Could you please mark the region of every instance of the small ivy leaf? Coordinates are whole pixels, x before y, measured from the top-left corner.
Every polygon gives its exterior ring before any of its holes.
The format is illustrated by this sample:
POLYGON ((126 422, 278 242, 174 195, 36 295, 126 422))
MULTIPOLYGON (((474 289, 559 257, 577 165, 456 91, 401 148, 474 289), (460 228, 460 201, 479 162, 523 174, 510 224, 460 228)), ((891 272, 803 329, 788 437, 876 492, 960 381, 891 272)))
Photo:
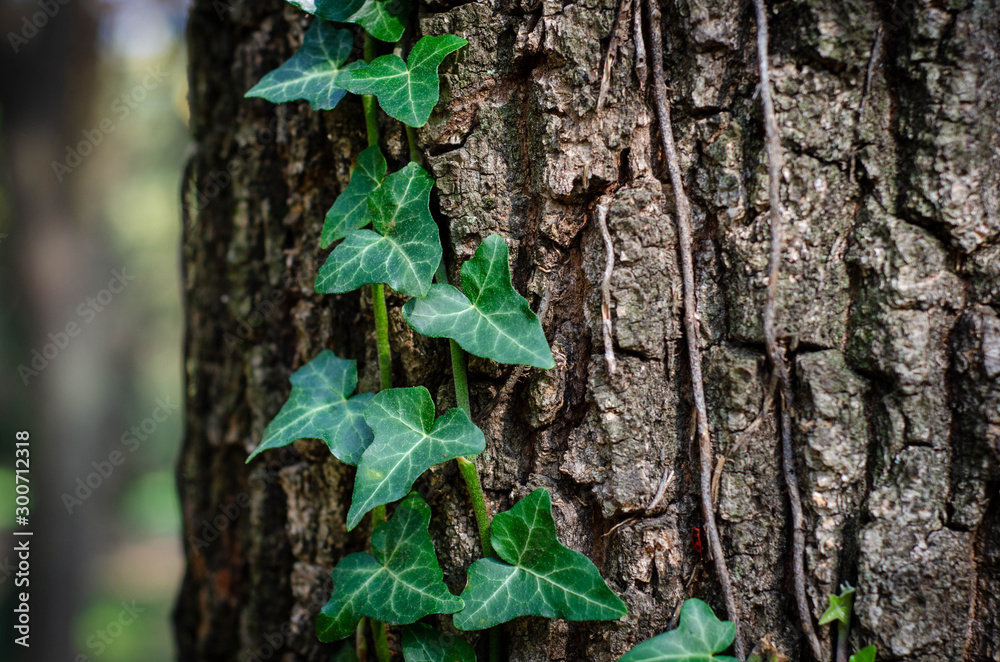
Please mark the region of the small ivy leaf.
POLYGON ((334 587, 333 595, 316 618, 317 636, 323 642, 335 641, 353 635, 362 617, 366 616, 376 621, 399 625, 412 623, 429 614, 453 613, 463 607, 462 599, 448 592, 428 529, 430 521, 430 509, 419 495, 412 494, 401 502, 392 519, 376 527, 371 539, 373 554, 353 553, 341 560, 332 572, 334 587))
POLYGON ((288 400, 265 430, 263 441, 248 458, 248 462, 265 450, 286 446, 300 439, 313 438, 323 440, 338 459, 346 464, 357 465, 374 436, 364 419, 364 410, 375 394, 363 393, 350 397, 357 385, 357 362, 340 358, 328 350, 323 350, 318 356, 291 375, 292 390, 288 400))
POLYGON ((554 367, 554 360, 539 319, 531 310, 529 304, 512 286, 507 245, 502 237, 493 234, 481 243, 473 258, 465 262, 461 270, 462 284, 465 294, 451 285, 435 284, 425 298, 409 300, 403 309, 404 319, 419 333, 432 337, 445 337, 453 339, 467 352, 502 363, 527 365, 548 369, 554 367))
POLYGON ((405 30, 412 7, 406 0, 311 0, 312 9, 306 9, 305 4, 293 3, 325 20, 358 24, 369 34, 379 40, 394 43, 400 40, 405 30))
POLYGON ((365 66, 351 71, 343 76, 343 85, 352 93, 376 95, 383 110, 392 117, 410 126, 419 127, 426 123, 439 98, 438 68, 445 57, 469 43, 464 39, 453 35, 425 36, 414 45, 405 63, 399 56, 392 54, 379 57, 365 66))
POLYGON ((418 623, 404 628, 402 636, 402 649, 405 662, 477 662, 474 650, 463 638, 441 632, 432 627, 425 624, 418 623))
POLYGON ((873 644, 860 650, 849 658, 849 662, 875 662, 877 649, 873 644))
POLYGON ((275 103, 279 103, 301 99, 308 101, 314 110, 326 110, 334 108, 347 93, 340 81, 344 73, 361 66, 361 61, 344 66, 353 46, 353 37, 349 30, 335 28, 332 24, 317 19, 305 34, 302 46, 293 56, 280 67, 264 76, 259 83, 246 93, 245 97, 259 97, 275 103))
POLYGON ((715 654, 726 650, 735 640, 735 627, 732 622, 719 620, 707 604, 697 599, 688 599, 682 606, 679 627, 674 630, 658 635, 638 645, 621 658, 619 662, 738 662, 736 658, 715 654))
POLYGON ((392 389, 378 393, 365 410, 365 418, 374 433, 374 439, 363 455, 356 474, 352 503, 347 516, 347 530, 352 530, 369 510, 377 506, 389 503, 405 495, 419 476, 432 466, 459 457, 479 454, 485 447, 485 437, 462 410, 453 408, 435 421, 435 407, 428 389, 419 387, 392 389))
POLYGON ((533 615, 574 621, 619 619, 627 613, 625 605, 607 585, 594 565, 587 557, 560 544, 557 540, 549 492, 539 488, 506 512, 500 513, 493 520, 491 538, 494 549, 505 563, 490 558, 477 560, 468 570, 468 584, 461 596, 465 602, 466 608, 454 616, 455 627, 461 630, 485 629, 520 616, 533 615))
POLYGON ((424 296, 429 290, 442 255, 439 229, 429 211, 430 192, 434 181, 423 168, 412 162, 401 170, 385 178, 381 186, 368 197, 368 204, 374 230, 356 230, 348 234, 345 240, 335 248, 318 274, 314 289, 319 293, 342 293, 351 291, 365 284, 386 283, 396 291, 409 296, 424 296))
POLYGON ((381 186, 387 167, 385 159, 379 147, 375 145, 366 149, 359 155, 356 168, 352 171, 350 183, 344 191, 340 194, 327 214, 321 236, 321 248, 328 248, 333 242, 343 238, 353 231, 362 228, 370 222, 368 203, 369 195, 381 186))
POLYGON ((848 625, 850 620, 854 597, 855 589, 850 587, 842 587, 843 591, 840 596, 830 594, 828 607, 819 620, 819 625, 824 625, 834 621, 838 621, 844 625, 848 625))

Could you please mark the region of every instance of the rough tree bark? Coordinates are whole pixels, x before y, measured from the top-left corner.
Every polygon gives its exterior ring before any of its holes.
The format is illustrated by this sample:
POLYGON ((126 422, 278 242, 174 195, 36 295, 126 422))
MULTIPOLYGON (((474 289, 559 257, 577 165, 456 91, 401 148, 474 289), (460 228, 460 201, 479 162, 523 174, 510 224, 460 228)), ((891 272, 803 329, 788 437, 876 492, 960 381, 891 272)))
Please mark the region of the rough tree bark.
MULTIPOLYGON (((786 211, 787 243, 777 299, 777 336, 787 344, 796 391, 795 444, 807 522, 807 582, 815 616, 843 580, 858 586, 855 644, 876 643, 881 659, 1000 661, 1000 168, 1000 0, 787 0, 770 4, 772 82, 786 160, 780 190, 786 211)), ((645 72, 636 62, 630 14, 623 15, 606 103, 597 109, 602 60, 616 23, 616 1, 431 0, 420 3, 418 34, 461 34, 471 44, 443 65, 442 104, 418 137, 437 185, 434 201, 451 273, 489 233, 502 233, 511 245, 516 287, 537 307, 548 301, 543 323, 558 362, 551 372, 531 371, 505 392, 511 370, 481 361, 471 362, 472 402, 489 440, 481 466, 494 513, 539 486, 550 489, 562 540, 592 558, 631 609, 621 622, 579 624, 528 618, 506 625, 510 660, 614 660, 632 645, 668 628, 681 600, 695 595, 724 608, 710 564, 693 552, 688 531, 701 523, 673 204, 645 72), (617 373, 609 375, 603 349, 600 302, 606 252, 594 215, 605 204, 616 260, 610 284, 617 373)), ((303 442, 244 467, 244 460, 287 395, 289 374, 325 347, 360 361, 362 390, 375 390, 378 381, 370 301, 366 295, 316 296, 310 285, 325 256, 317 247, 324 212, 348 180, 352 158, 365 147, 360 102, 349 98, 333 113, 242 99, 243 92, 297 49, 308 20, 281 0, 194 1, 189 28, 193 153, 186 174, 187 432, 180 468, 188 568, 175 618, 183 660, 329 660, 313 633, 314 614, 329 594, 329 569, 346 553, 363 547, 364 532, 344 532, 352 475, 317 442, 303 442)), ((672 0, 662 2, 665 63, 683 172, 693 209, 697 290, 709 412, 717 454, 728 455, 717 491, 718 517, 748 649, 766 636, 791 660, 806 659, 792 592, 789 511, 761 323, 768 261, 767 165, 757 84, 756 27, 751 3, 734 0, 672 0)), ((432 528, 449 584, 458 593, 478 548, 469 503, 453 463, 435 468, 418 483, 436 513, 432 528)), ((445 343, 416 336, 401 322, 398 297, 389 300, 396 384, 429 384, 442 409, 453 402, 445 343)), ((407 154, 400 126, 385 122, 383 146, 399 166, 407 154)))

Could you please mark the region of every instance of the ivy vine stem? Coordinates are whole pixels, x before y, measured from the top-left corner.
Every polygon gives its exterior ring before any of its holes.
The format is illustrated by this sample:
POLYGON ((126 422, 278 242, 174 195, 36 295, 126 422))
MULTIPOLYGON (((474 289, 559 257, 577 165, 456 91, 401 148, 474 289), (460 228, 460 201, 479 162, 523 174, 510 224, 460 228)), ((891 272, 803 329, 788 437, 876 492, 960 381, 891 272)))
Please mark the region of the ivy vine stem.
POLYGON ((378 360, 380 373, 380 386, 383 391, 392 388, 391 354, 388 335, 388 316, 384 291, 384 284, 377 283, 372 285, 372 291, 377 341, 378 360))
MULTIPOLYGON (((379 131, 377 111, 377 103, 376 98, 372 95, 362 95, 362 103, 365 117, 368 142, 369 147, 378 145, 379 141, 379 131)), ((366 63, 370 63, 374 59, 376 50, 376 41, 371 35, 365 32, 364 39, 364 59, 366 63)))
POLYGON ((853 609, 854 597, 853 590, 849 590, 846 598, 847 602, 845 613, 845 617, 837 621, 838 629, 837 645, 835 657, 836 662, 848 662, 849 657, 848 640, 851 618, 853 609))
MULTIPOLYGON (((378 359, 380 375, 380 390, 386 390, 392 387, 391 358, 388 335, 388 317, 383 283, 372 284, 372 292, 377 340, 378 359)), ((377 146, 380 140, 376 98, 371 95, 362 95, 362 104, 365 116, 368 147, 377 146)), ((371 620, 370 624, 373 638, 375 655, 379 662, 390 662, 391 656, 389 649, 386 626, 382 622, 371 620)), ((375 58, 376 40, 366 31, 364 35, 364 60, 369 63, 375 58)), ((386 521, 386 506, 380 505, 372 510, 371 518, 372 530, 386 521)))
MULTIPOLYGON (((490 536, 491 520, 487 506, 479 472, 475 460, 471 458, 460 457, 456 460, 470 495, 484 557, 495 557, 496 555, 491 543, 490 536)), ((464 352, 455 341, 450 340, 453 366, 461 366, 460 370, 453 367, 455 376, 456 396, 461 406, 464 398, 463 410, 471 417, 468 394, 464 352), (462 388, 458 387, 461 382, 462 388)), ((501 642, 499 630, 494 626, 488 630, 489 650, 489 662, 501 662, 501 642)))
MULTIPOLYGON (((385 391, 392 387, 391 359, 388 336, 388 318, 383 283, 372 284, 372 292, 374 304, 381 391, 385 391)), ((379 662, 390 662, 390 657, 385 624, 372 620, 371 624, 376 656, 379 662)), ((371 514, 372 530, 386 521, 386 505, 379 505, 373 509, 371 514)))
POLYGON ((386 627, 382 622, 372 620, 370 623, 372 630, 376 658, 381 662, 391 662, 391 654, 389 648, 386 627))
MULTIPOLYGON (((391 662, 391 656, 388 645, 387 628, 385 624, 379 621, 374 620, 370 620, 370 624, 373 638, 375 655, 378 662, 391 662)), ((372 530, 386 521, 386 508, 383 504, 372 509, 371 516, 372 530)))
POLYGON ((423 166, 423 156, 418 147, 416 129, 408 125, 405 125, 405 129, 408 143, 410 159, 411 161, 423 166))
MULTIPOLYGON (((460 457, 456 460, 470 495, 484 557, 496 557, 490 538, 491 521, 477 465, 474 458, 460 457)), ((453 371, 453 378, 457 405, 472 419, 467 372, 467 354, 454 339, 449 339, 453 371)), ((488 630, 489 654, 489 662, 502 662, 502 644, 499 630, 494 626, 488 630)), ((439 266, 436 276, 438 283, 449 283, 443 259, 439 266)), ((411 151, 416 143, 411 140, 411 151)), ((408 126, 408 137, 411 132, 408 126)))
MULTIPOLYGON (((491 522, 477 466, 473 458, 458 457, 457 461, 461 473, 470 493, 484 557, 496 556, 489 539, 491 522)), ((449 339, 456 399, 457 406, 472 420, 471 406, 469 395, 467 371, 467 354, 455 340, 449 339)), ((447 284, 449 281, 443 259, 435 275, 438 283, 447 284)))
POLYGON ((467 369, 467 362, 465 353, 454 339, 449 340, 453 370, 453 376, 455 388, 456 402, 459 407, 472 419, 471 407, 468 388, 467 369))

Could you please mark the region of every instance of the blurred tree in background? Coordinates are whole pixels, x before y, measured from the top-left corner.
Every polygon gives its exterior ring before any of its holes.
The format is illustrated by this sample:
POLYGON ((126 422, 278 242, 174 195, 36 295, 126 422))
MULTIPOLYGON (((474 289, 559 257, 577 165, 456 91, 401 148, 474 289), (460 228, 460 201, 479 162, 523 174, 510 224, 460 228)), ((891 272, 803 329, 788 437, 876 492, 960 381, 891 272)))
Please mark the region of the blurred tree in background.
MULTIPOLYGON (((4 2, 0 6, 0 168, 3 178, 0 194, 0 354, 5 368, 0 376, 0 500, 13 503, 13 431, 32 432, 32 546, 31 605, 34 621, 31 650, 20 649, 6 635, 0 642, 0 658, 7 660, 167 661, 173 659, 169 615, 180 572, 179 515, 172 472, 182 421, 180 369, 181 319, 177 242, 179 238, 178 174, 187 143, 186 66, 183 46, 184 8, 180 2, 4 2), (107 299, 114 272, 122 273, 128 286, 107 299), (134 603, 139 615, 132 623, 124 609, 134 603), (70 324, 78 325, 77 336, 64 335, 70 324)), ((14 579, 0 571, 0 624, 10 633, 14 579)), ((13 511, 4 506, 0 519, 7 551, 13 511)))

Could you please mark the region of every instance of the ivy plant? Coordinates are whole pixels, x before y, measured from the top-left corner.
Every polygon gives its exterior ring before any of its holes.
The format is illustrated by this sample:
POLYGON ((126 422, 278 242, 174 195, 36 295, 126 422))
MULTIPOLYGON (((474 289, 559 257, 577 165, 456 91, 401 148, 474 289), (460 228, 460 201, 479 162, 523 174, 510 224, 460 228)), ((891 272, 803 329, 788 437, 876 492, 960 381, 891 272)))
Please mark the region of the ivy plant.
MULTIPOLYGON (((525 614, 571 620, 615 620, 626 615, 626 608, 589 559, 559 543, 548 491, 538 489, 491 521, 475 458, 485 447, 485 435, 472 421, 464 352, 502 363, 549 369, 555 365, 541 322, 512 284, 507 244, 501 236, 488 236, 461 269, 460 288, 447 282, 439 229, 429 207, 434 180, 421 165, 415 130, 427 122, 440 97, 439 68, 447 57, 468 43, 455 35, 425 35, 413 44, 405 60, 394 52, 378 56, 378 42, 397 43, 405 34, 414 8, 410 0, 288 0, 315 17, 298 51, 245 94, 277 103, 304 100, 316 111, 332 110, 350 93, 361 95, 369 147, 359 154, 350 182, 327 212, 317 241, 323 250, 335 245, 316 277, 317 293, 346 293, 369 285, 375 321, 380 393, 357 393, 357 364, 324 349, 291 376, 292 391, 247 462, 265 451, 305 439, 321 439, 339 461, 358 467, 346 525, 350 531, 371 513, 371 552, 349 554, 333 570, 334 592, 315 620, 321 641, 336 641, 357 635, 368 619, 378 662, 391 662, 385 624, 403 626, 401 644, 405 662, 475 662, 475 652, 465 640, 416 621, 428 615, 451 615, 458 630, 488 629, 490 662, 500 662, 501 649, 495 626, 525 614), (469 567, 467 584, 459 597, 448 591, 429 530, 432 514, 425 500, 410 491, 425 470, 455 459, 469 492, 484 555, 469 567), (449 340, 457 407, 436 418, 435 403, 426 387, 394 388, 385 285, 409 299, 401 315, 417 333, 449 340), (392 173, 380 146, 379 109, 405 125, 411 161, 392 173), (353 59, 358 30, 364 41, 363 58, 353 59), (389 520, 386 508, 400 498, 389 520)), ((619 662, 736 662, 723 654, 735 641, 735 624, 718 620, 706 603, 692 598, 683 604, 678 628, 649 639, 629 651, 619 662)), ((838 662, 843 660, 855 590, 847 586, 841 596, 830 596, 830 607, 819 623, 839 622, 838 662)), ((875 662, 874 645, 856 652, 848 662, 875 662)), ((335 660, 358 659, 353 648, 344 645, 335 660)))
POLYGON ((347 529, 352 530, 373 507, 393 502, 407 493, 417 478, 434 465, 463 456, 477 455, 485 449, 485 437, 462 410, 454 408, 435 420, 435 405, 428 390, 420 386, 411 388, 395 388, 377 394, 365 411, 366 421, 374 432, 374 440, 363 455, 357 471, 352 502, 347 518, 347 529))
POLYGON ((264 431, 263 441, 247 459, 248 463, 263 451, 288 445, 300 439, 314 438, 324 440, 333 455, 346 464, 357 465, 361 460, 362 454, 372 441, 373 433, 365 421, 364 411, 374 396, 369 393, 351 395, 357 387, 357 363, 337 357, 330 350, 324 350, 311 361, 294 373, 291 378, 292 390, 286 403, 264 431))
POLYGON ((342 239, 355 230, 361 229, 370 223, 368 200, 370 195, 381 185, 387 170, 387 165, 380 149, 376 144, 364 150, 359 156, 356 168, 352 172, 350 183, 337 199, 326 215, 320 242, 321 248, 328 248, 333 242, 342 239))
MULTIPOLYGON (((475 653, 465 640, 415 622, 430 614, 453 614, 456 628, 485 629, 527 613, 571 620, 618 619, 627 611, 587 557, 558 543, 549 494, 539 489, 491 522, 475 459, 485 448, 485 434, 472 422, 464 351, 500 362, 549 369, 555 364, 539 319, 512 285, 507 245, 501 236, 488 237, 461 269, 461 290, 446 282, 440 233, 429 206, 434 180, 420 164, 414 128, 426 123, 439 98, 438 69, 447 56, 468 43, 455 35, 425 36, 415 42, 405 60, 394 53, 377 57, 377 41, 396 42, 404 33, 413 6, 405 0, 299 0, 292 3, 316 17, 296 54, 246 93, 277 103, 303 99, 315 110, 331 110, 349 93, 361 94, 369 145, 359 156, 348 185, 326 214, 318 241, 322 249, 335 245, 319 272, 314 286, 318 293, 344 293, 371 285, 381 390, 376 394, 356 394, 357 364, 325 350, 292 375, 292 392, 251 457, 306 437, 324 440, 337 459, 358 467, 346 528, 355 529, 370 512, 372 525, 371 551, 347 555, 333 570, 333 595, 316 618, 317 636, 324 642, 355 636, 365 619, 371 622, 375 653, 380 662, 389 662, 390 653, 384 624, 403 625, 402 648, 406 662, 474 662, 475 653), (465 591, 458 597, 447 589, 428 528, 433 514, 422 498, 409 492, 419 477, 432 466, 455 459, 469 491, 484 557, 473 564, 465 591), (412 299, 403 308, 404 319, 420 334, 450 340, 456 400, 460 406, 437 417, 433 397, 425 387, 394 388, 384 286, 412 299), (412 161, 391 173, 380 145, 378 108, 405 124, 412 161), (352 61, 353 32, 334 23, 360 26, 364 31, 364 58, 352 61), (386 507, 402 498, 389 520, 386 507)), ((501 649, 495 628, 488 635, 490 662, 499 662, 501 649)), ((341 652, 349 660, 354 650, 346 646, 341 652)))
POLYGON ((420 127, 426 123, 439 98, 438 68, 446 56, 469 43, 464 39, 453 35, 423 37, 413 48, 406 63, 398 55, 392 54, 379 57, 366 66, 346 72, 342 77, 345 87, 355 94, 368 94, 376 96, 383 110, 392 117, 411 127, 420 127))
POLYGON ((473 563, 468 572, 468 584, 462 595, 466 607, 454 617, 455 627, 465 630, 485 629, 520 616, 532 615, 576 621, 583 620, 616 620, 626 614, 626 607, 601 578, 598 570, 587 557, 560 544, 557 540, 549 493, 540 488, 493 520, 491 542, 500 559, 484 558, 473 563))
POLYGON ((706 603, 697 599, 688 599, 682 606, 678 628, 656 636, 638 645, 621 658, 619 662, 739 662, 736 658, 717 654, 725 651, 733 644, 735 637, 735 625, 729 621, 720 621, 706 603))
POLYGON ((870 645, 861 649, 849 658, 849 662, 875 662, 876 656, 876 646, 870 645))
POLYGON ((818 621, 820 625, 824 625, 837 622, 837 662, 875 662, 876 646, 867 646, 848 658, 848 639, 856 589, 846 583, 841 585, 841 595, 830 594, 828 607, 818 621))
POLYGON ((361 66, 360 62, 346 63, 352 51, 354 40, 350 31, 336 28, 332 24, 316 20, 305 35, 303 45, 295 55, 276 70, 267 75, 245 95, 249 97, 260 97, 275 103, 297 100, 306 100, 315 111, 333 109, 348 94, 339 81, 343 72, 361 66))
POLYGON ((430 213, 429 196, 434 183, 426 171, 415 163, 410 163, 400 171, 386 177, 384 181, 370 192, 367 199, 369 213, 364 222, 371 222, 374 230, 360 229, 347 233, 346 237, 333 251, 319 272, 315 286, 317 293, 345 293, 367 284, 386 283, 400 293, 410 296, 425 296, 430 288, 442 256, 439 230, 430 213))
POLYGON ((333 571, 334 594, 317 617, 317 632, 321 641, 335 641, 354 634, 362 616, 393 624, 409 624, 429 614, 456 612, 463 607, 463 601, 449 592, 443 581, 443 576, 428 529, 430 522, 430 509, 419 495, 410 495, 400 503, 392 519, 376 527, 371 540, 374 554, 354 553, 341 560, 333 571))
POLYGON ((325 20, 358 24, 369 34, 380 41, 397 42, 405 30, 412 7, 409 3, 398 0, 302 0, 292 3, 300 8, 325 20))
POLYGON ((403 308, 403 317, 413 329, 426 336, 452 338, 467 352, 508 364, 523 364, 546 369, 554 367, 554 361, 539 320, 523 297, 513 288, 509 268, 508 248, 503 238, 493 235, 484 240, 473 257, 461 267, 461 281, 465 293, 448 284, 434 284, 426 297, 409 301, 403 308))

